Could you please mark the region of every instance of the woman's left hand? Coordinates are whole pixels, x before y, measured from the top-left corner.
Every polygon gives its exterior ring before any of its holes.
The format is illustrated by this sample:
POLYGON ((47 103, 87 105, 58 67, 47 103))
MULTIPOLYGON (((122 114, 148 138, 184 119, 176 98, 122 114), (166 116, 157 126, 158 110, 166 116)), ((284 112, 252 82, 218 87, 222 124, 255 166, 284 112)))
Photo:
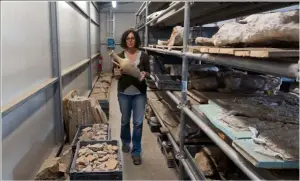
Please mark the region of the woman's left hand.
POLYGON ((140 81, 143 81, 148 75, 148 73, 144 71, 142 71, 141 74, 140 81))

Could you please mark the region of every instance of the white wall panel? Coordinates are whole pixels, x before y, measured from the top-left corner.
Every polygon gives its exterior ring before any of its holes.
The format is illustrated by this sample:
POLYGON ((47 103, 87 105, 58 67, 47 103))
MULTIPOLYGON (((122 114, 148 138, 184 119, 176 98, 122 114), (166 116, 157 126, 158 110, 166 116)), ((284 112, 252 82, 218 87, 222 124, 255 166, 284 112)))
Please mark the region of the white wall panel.
POLYGON ((92 81, 95 77, 96 75, 97 77, 98 73, 98 66, 99 58, 97 57, 98 58, 94 58, 92 61, 92 81))
POLYGON ((87 2, 85 1, 74 1, 74 3, 78 6, 79 6, 80 9, 87 14, 88 14, 88 13, 87 9, 88 11, 87 2))
POLYGON ((101 43, 106 43, 107 33, 107 14, 105 13, 100 13, 100 35, 101 43))
POLYGON ((49 10, 48 2, 7 2, 1 2, 1 21, 2 65, 2 95, 2 103, 6 104, 15 98, 30 90, 33 86, 37 85, 43 81, 49 79, 52 75, 52 66, 50 48, 49 10))
POLYGON ((92 55, 98 52, 99 48, 99 35, 100 37, 99 31, 99 27, 96 25, 92 23, 91 24, 91 49, 92 55))
POLYGON ((130 28, 133 28, 135 25, 135 16, 134 14, 126 13, 116 13, 115 18, 115 26, 116 34, 115 39, 117 43, 120 43, 120 40, 123 33, 130 28))
POLYGON ((35 175, 45 158, 49 156, 50 152, 54 147, 55 143, 54 130, 54 118, 53 89, 50 88, 45 91, 40 93, 30 100, 3 118, 2 127, 3 132, 2 133, 3 138, 2 147, 2 162, 6 164, 2 164, 2 180, 26 180, 33 179, 35 175))
POLYGON ((66 2, 58 2, 59 24, 60 44, 61 64, 62 70, 69 67, 82 60, 87 58, 87 26, 88 20, 80 14, 69 5, 66 2))
POLYGON ((72 90, 75 89, 78 91, 79 95, 83 95, 88 89, 88 64, 86 64, 86 65, 82 67, 74 72, 64 77, 62 82, 63 88, 63 96, 65 95, 72 90))
POLYGON ((99 19, 98 12, 94 5, 91 3, 90 6, 91 20, 92 18, 95 22, 99 23, 99 19))

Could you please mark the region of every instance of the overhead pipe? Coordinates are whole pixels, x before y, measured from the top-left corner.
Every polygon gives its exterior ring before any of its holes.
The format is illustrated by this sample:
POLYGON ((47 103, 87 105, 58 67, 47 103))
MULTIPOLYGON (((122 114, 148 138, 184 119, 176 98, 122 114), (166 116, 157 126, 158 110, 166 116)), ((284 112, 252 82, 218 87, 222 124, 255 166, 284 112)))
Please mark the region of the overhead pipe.
MULTIPOLYGON (((224 141, 207 125, 187 107, 182 108, 186 114, 200 127, 203 132, 205 132, 208 137, 213 141, 214 141, 217 146, 238 166, 250 179, 255 180, 264 180, 259 174, 244 162, 242 161, 243 159, 237 152, 224 141)), ((174 94, 173 94, 169 91, 167 91, 167 93, 172 100, 177 104, 181 103, 180 102, 174 94)))
POLYGON ((293 78, 297 78, 299 73, 298 67, 298 63, 294 63, 286 62, 283 63, 270 60, 260 60, 253 58, 245 57, 229 56, 223 55, 201 54, 195 54, 187 51, 186 56, 190 59, 194 59, 213 63, 221 65, 231 66, 233 67, 242 69, 250 71, 259 72, 265 74, 271 74, 280 76, 284 76, 293 78))
POLYGON ((298 63, 286 62, 278 62, 270 60, 259 60, 254 58, 220 55, 216 55, 203 53, 199 53, 195 54, 191 52, 187 52, 185 53, 178 51, 171 51, 154 48, 143 47, 146 51, 147 50, 156 52, 164 54, 172 55, 180 57, 184 56, 184 55, 188 57, 188 59, 192 59, 199 60, 209 63, 211 63, 219 65, 230 66, 232 67, 250 71, 257 72, 264 74, 269 74, 293 78, 298 78, 299 76, 299 68, 298 63))

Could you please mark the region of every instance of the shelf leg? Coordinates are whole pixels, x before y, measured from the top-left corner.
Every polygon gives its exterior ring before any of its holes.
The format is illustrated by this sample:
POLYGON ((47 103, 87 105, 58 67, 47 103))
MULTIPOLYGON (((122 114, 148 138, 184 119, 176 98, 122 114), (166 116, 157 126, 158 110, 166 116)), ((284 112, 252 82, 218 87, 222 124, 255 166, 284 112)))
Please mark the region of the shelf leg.
POLYGON ((148 26, 150 25, 147 25, 147 21, 148 11, 148 7, 149 1, 146 1, 146 6, 145 4, 146 8, 145 23, 145 46, 148 46, 148 26))
MULTIPOLYGON (((182 58, 182 81, 181 100, 181 108, 180 127, 180 154, 181 158, 185 159, 184 150, 184 141, 185 137, 184 133, 185 127, 185 114, 183 110, 186 104, 187 100, 187 87, 188 67, 188 60, 185 54, 182 58)), ((185 2, 184 22, 184 29, 183 48, 183 53, 187 52, 188 48, 188 42, 189 32, 190 26, 189 28, 190 22, 190 6, 189 2, 185 2)), ((183 164, 184 163, 180 162, 180 180, 184 180, 184 171, 183 164)))

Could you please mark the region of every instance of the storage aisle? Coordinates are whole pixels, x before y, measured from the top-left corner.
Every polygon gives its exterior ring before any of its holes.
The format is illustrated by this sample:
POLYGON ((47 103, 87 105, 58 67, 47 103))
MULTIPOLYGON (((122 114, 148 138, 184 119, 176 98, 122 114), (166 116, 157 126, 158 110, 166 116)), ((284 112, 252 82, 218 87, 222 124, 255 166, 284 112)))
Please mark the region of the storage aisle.
MULTIPOLYGON (((130 154, 123 154, 124 164, 124 168, 123 179, 126 180, 178 180, 175 170, 167 167, 167 164, 165 159, 161 152, 157 143, 155 134, 151 133, 151 132, 146 121, 144 121, 142 143, 143 152, 142 155, 142 165, 137 166, 133 165, 132 160, 130 154)), ((110 123, 112 131, 111 132, 112 139, 120 140, 120 125, 121 116, 118 103, 117 96, 117 82, 114 78, 111 85, 110 104, 110 123)))

